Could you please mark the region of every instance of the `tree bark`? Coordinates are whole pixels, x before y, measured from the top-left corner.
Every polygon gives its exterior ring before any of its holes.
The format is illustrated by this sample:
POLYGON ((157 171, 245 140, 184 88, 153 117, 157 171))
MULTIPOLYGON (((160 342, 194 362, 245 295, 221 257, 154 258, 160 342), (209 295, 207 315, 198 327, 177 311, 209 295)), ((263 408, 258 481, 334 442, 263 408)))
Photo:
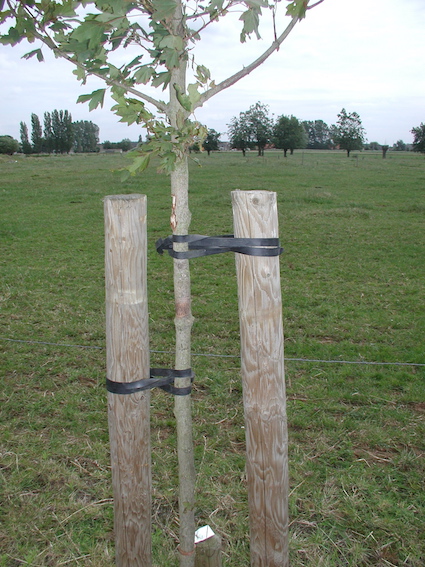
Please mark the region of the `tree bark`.
MULTIPOLYGON (((193 567, 195 559, 195 542, 194 496, 196 476, 194 462, 191 405, 191 395, 175 397, 174 413, 176 418, 179 479, 179 518, 180 524, 178 553, 181 567, 193 567)), ((191 308, 191 294, 189 260, 174 259, 174 270, 175 320, 176 342, 175 369, 181 370, 191 368, 191 330, 193 323, 191 308)), ((188 200, 189 179, 187 151, 178 155, 175 168, 171 175, 171 185, 172 207, 170 223, 174 234, 183 235, 188 234, 191 217, 188 200)), ((171 69, 169 116, 171 126, 178 129, 183 126, 189 115, 180 104, 177 99, 175 85, 184 93, 186 89, 186 71, 187 59, 182 53, 179 67, 171 69)), ((181 1, 177 1, 176 9, 172 23, 173 33, 184 37, 182 25, 183 17, 181 1)), ((177 387, 184 387, 190 385, 190 378, 180 378, 175 381, 177 387)), ((184 250, 187 244, 175 244, 174 248, 179 251, 184 250)))

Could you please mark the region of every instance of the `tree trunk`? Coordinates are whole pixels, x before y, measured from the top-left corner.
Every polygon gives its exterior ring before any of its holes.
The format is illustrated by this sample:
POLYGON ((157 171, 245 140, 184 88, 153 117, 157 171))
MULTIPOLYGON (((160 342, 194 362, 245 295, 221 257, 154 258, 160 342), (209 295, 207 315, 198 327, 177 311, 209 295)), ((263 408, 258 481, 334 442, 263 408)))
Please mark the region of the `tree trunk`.
MULTIPOLYGON (((179 477, 179 513, 180 527, 178 548, 181 567, 194 567, 195 551, 194 537, 195 531, 194 508, 195 473, 191 408, 191 395, 186 396, 175 396, 175 413, 177 432, 177 442, 179 477)), ((176 341, 175 370, 183 370, 191 367, 191 331, 193 320, 191 309, 191 295, 189 261, 174 259, 174 270, 175 319, 176 341)), ((188 234, 191 217, 188 201, 188 192, 189 178, 187 153, 177 155, 175 168, 171 175, 171 185, 172 207, 170 223, 174 234, 183 235, 188 234)), ((189 115, 178 102, 174 84, 184 93, 186 88, 186 67, 187 61, 182 54, 179 67, 171 69, 169 116, 171 126, 180 129, 189 115)), ((173 32, 177 36, 184 37, 181 27, 183 17, 181 4, 178 0, 172 23, 173 32)), ((190 385, 190 378, 180 378, 175 381, 177 387, 184 387, 190 385)), ((174 244, 175 250, 185 250, 186 244, 174 244)))

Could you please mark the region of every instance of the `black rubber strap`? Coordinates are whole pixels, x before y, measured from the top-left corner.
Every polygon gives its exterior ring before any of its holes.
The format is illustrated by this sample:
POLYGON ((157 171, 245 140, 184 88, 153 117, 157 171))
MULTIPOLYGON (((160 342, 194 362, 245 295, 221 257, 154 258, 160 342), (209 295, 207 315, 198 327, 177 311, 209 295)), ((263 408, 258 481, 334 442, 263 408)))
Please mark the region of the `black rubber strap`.
POLYGON ((193 383, 194 375, 192 369, 177 370, 161 368, 150 368, 150 378, 146 379, 142 379, 128 383, 116 382, 106 378, 106 388, 111 393, 125 395, 158 387, 171 394, 181 396, 191 394, 192 385, 185 387, 176 387, 172 384, 176 378, 191 378, 191 384, 193 383))
POLYGON ((161 255, 166 250, 172 258, 181 259, 188 259, 227 252, 233 252, 255 256, 279 256, 283 251, 279 244, 279 238, 236 238, 232 235, 212 237, 201 235, 172 235, 163 239, 159 239, 156 243, 156 249, 161 255), (186 243, 189 250, 180 252, 173 249, 173 243, 186 243))

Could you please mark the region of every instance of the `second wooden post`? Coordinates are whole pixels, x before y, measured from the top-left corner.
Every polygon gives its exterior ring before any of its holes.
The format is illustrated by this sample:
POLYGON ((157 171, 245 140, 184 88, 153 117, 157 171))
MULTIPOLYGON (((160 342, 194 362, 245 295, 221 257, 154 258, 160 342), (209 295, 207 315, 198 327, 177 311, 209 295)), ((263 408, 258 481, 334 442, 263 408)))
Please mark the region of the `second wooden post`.
MULTIPOLYGON (((241 365, 246 435, 248 498, 250 522, 251 567, 285 567, 289 566, 288 545, 288 447, 284 369, 283 330, 279 263, 279 256, 251 256, 236 254, 241 342, 241 365)), ((235 238, 278 238, 278 223, 276 193, 264 191, 233 191, 232 196, 235 238)))
MULTIPOLYGON (((119 195, 105 198, 105 262, 106 310, 107 377, 111 382, 128 383, 149 377, 150 365, 149 350, 147 290, 146 195, 119 195)), ((117 567, 151 567, 151 466, 150 443, 150 390, 125 394, 108 393, 108 413, 114 505, 114 518, 116 561, 117 567)))

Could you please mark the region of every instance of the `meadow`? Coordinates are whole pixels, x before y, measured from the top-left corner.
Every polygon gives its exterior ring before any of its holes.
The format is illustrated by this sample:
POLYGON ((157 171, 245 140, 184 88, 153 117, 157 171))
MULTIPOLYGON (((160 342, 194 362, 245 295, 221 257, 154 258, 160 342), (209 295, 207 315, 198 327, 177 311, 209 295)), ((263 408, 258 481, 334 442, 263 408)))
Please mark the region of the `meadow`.
MULTIPOLYGON (((393 566, 423 567, 425 563, 425 294, 425 158, 413 153, 360 153, 348 160, 344 152, 299 151, 285 159, 280 152, 267 152, 264 158, 232 152, 197 156, 201 166, 191 160, 192 233, 215 235, 232 233, 231 190, 265 189, 277 192, 282 247, 281 268, 288 405, 290 481, 290 558, 292 567, 393 566)), ((172 259, 156 254, 154 241, 169 234, 169 179, 151 170, 121 183, 118 170, 127 160, 121 155, 77 155, 57 157, 0 157, 0 417, 0 567, 114 566, 113 510, 109 458, 105 381, 103 197, 110 194, 145 193, 148 197, 148 259, 151 366, 172 366, 174 345, 172 259)), ((199 525, 209 524, 222 538, 225 567, 249 566, 249 541, 246 494, 244 425, 240 371, 236 277, 233 253, 191 260, 194 324, 192 366, 196 375, 193 393, 194 439, 198 477, 196 518, 199 525)), ((178 529, 176 480, 176 444, 172 397, 159 390, 152 391, 153 529, 154 567, 177 566, 175 551, 178 529)))

